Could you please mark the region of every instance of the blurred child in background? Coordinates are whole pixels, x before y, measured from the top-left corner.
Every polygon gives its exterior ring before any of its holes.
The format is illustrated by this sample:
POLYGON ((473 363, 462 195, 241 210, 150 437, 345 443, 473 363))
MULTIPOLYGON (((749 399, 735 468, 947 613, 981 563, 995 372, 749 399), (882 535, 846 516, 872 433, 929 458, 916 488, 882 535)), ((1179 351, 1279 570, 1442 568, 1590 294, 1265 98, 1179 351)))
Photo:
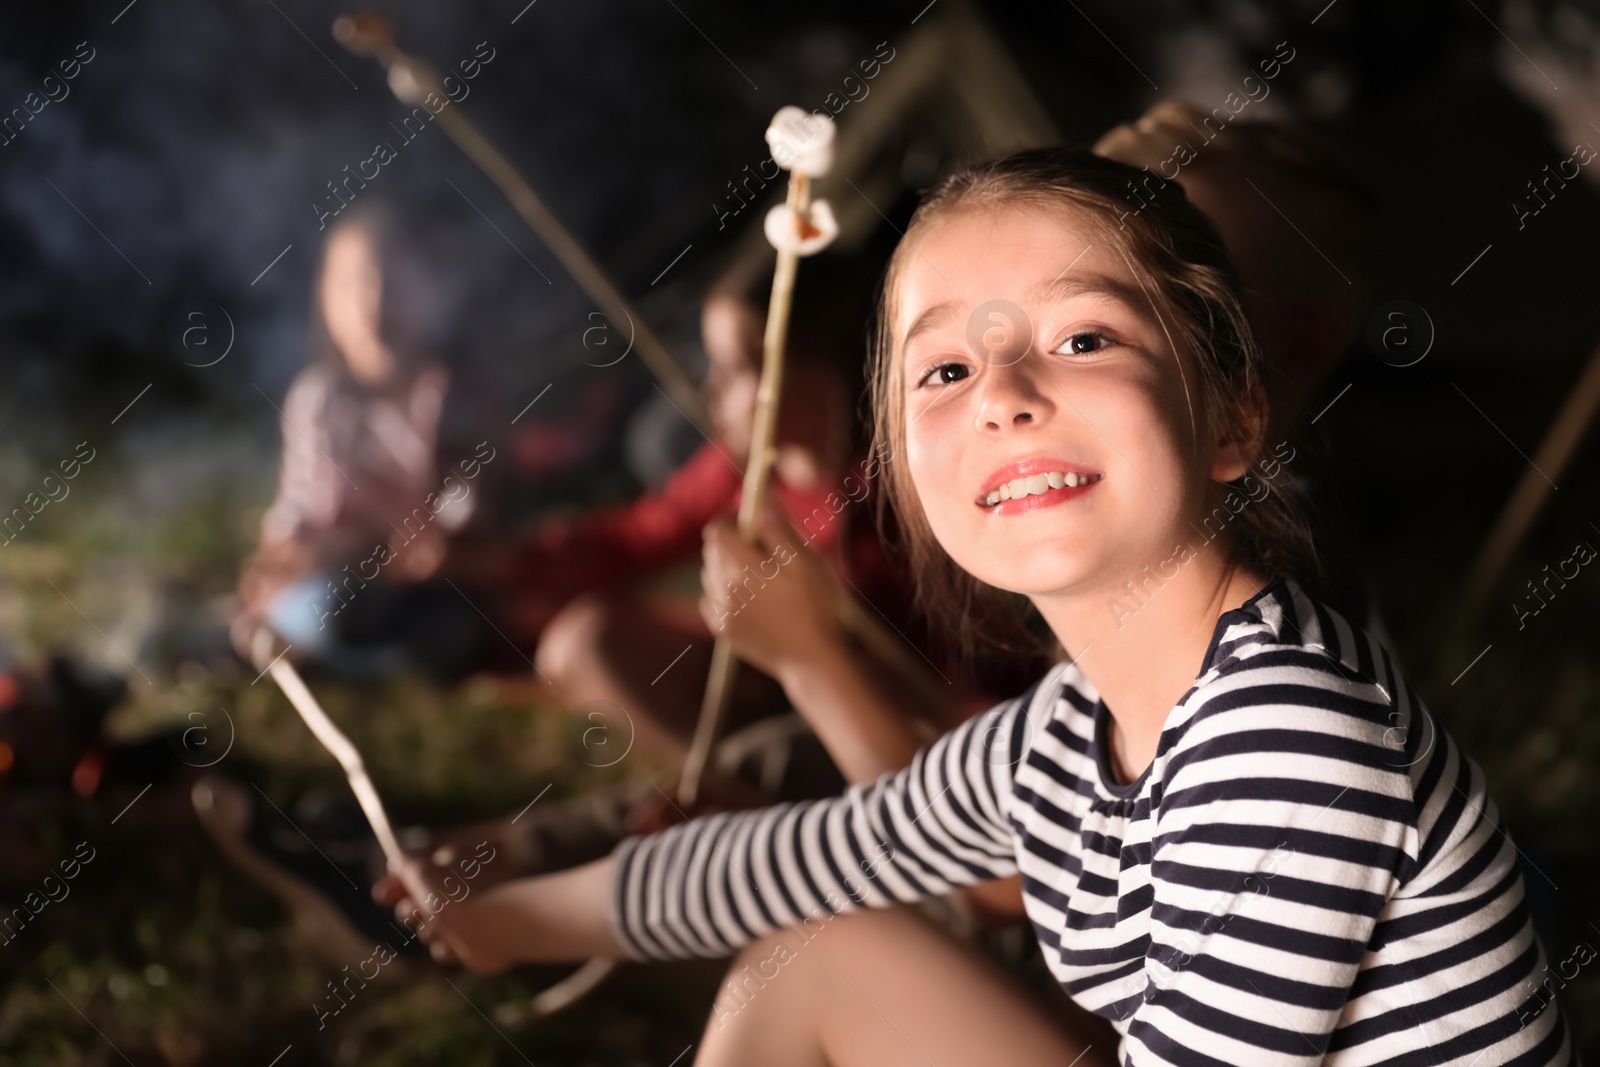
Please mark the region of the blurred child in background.
POLYGON ((411 656, 439 658, 466 640, 462 613, 437 596, 396 600, 395 588, 428 579, 439 570, 450 537, 462 529, 476 505, 457 472, 442 470, 438 457, 439 426, 450 378, 446 367, 426 350, 425 342, 441 300, 418 250, 401 235, 388 209, 363 205, 346 214, 329 232, 313 293, 312 362, 294 379, 281 408, 283 448, 278 494, 262 519, 261 541, 241 580, 236 640, 263 620, 304 655, 350 673, 379 674, 394 671, 411 656), (398 614, 424 628, 428 639, 408 639, 393 628, 398 614), (361 634, 380 616, 390 617, 386 634, 361 634))

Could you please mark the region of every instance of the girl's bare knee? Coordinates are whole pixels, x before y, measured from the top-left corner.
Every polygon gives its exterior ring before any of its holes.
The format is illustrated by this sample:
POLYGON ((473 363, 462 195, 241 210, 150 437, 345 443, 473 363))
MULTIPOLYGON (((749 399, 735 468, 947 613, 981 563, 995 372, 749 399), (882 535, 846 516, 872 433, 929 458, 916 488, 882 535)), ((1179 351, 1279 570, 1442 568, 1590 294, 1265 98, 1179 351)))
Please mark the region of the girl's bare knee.
POLYGON ((749 1002, 784 976, 784 971, 796 972, 790 965, 798 960, 805 946, 805 940, 789 927, 769 934, 746 946, 734 958, 719 990, 719 1001, 726 1000, 743 1004, 749 1002))
POLYGON ((600 659, 600 648, 610 621, 610 606, 605 600, 591 593, 576 598, 561 609, 544 628, 535 655, 536 668, 559 687, 569 687, 578 679, 586 675, 600 659))
POLYGON ((847 979, 865 980, 902 958, 903 952, 938 933, 923 915, 910 909, 869 910, 833 915, 819 908, 802 922, 796 922, 747 945, 733 961, 718 990, 704 1034, 701 1064, 745 1063, 757 1058, 763 1063, 812 1065, 824 1062, 825 1033, 838 1023, 841 992, 848 993, 847 979))
POLYGON ((844 914, 831 914, 819 907, 802 920, 770 933, 744 947, 734 959, 722 986, 723 991, 748 1000, 771 985, 792 977, 794 988, 809 982, 828 981, 828 974, 842 972, 850 960, 859 960, 861 955, 891 948, 923 933, 926 921, 917 911, 901 908, 863 910, 844 914))

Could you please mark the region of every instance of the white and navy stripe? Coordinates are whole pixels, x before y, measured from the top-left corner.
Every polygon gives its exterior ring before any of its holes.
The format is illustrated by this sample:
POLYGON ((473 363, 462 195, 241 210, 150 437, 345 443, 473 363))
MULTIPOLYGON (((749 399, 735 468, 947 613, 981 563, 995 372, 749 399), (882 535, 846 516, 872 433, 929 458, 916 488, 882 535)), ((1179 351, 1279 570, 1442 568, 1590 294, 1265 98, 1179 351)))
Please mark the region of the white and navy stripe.
POLYGON ((1088 679, 1072 664, 1058 666, 1028 693, 966 723, 919 753, 910 767, 834 798, 708 818, 619 845, 612 925, 628 953, 640 959, 724 955, 774 929, 831 913, 907 902, 1020 871, 1028 914, 1048 963, 1067 994, 1117 1025, 1125 1064, 1250 1064, 1568 1064, 1574 1056, 1566 1025, 1554 1004, 1534 1015, 1533 985, 1546 960, 1529 921, 1515 848, 1500 828, 1480 770, 1435 723, 1398 674, 1387 650, 1285 579, 1276 579, 1243 606, 1222 616, 1197 683, 1168 716, 1153 763, 1135 782, 1116 786, 1103 737, 1109 716, 1088 679))

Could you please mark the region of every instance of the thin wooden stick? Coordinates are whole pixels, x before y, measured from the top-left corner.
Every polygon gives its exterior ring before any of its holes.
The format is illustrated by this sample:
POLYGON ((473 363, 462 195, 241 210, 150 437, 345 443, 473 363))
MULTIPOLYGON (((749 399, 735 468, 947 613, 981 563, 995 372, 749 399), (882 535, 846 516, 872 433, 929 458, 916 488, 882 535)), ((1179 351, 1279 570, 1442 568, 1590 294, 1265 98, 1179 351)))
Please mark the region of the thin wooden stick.
POLYGON ((603 982, 619 966, 619 960, 603 957, 595 957, 587 961, 575 972, 531 998, 527 1011, 531 1017, 543 1017, 560 1011, 585 996, 603 982))
MULTIPOLYGON (((341 765, 385 855, 390 870, 400 874, 420 905, 426 898, 427 885, 413 880, 384 808, 365 770, 362 758, 352 742, 333 724, 304 683, 298 672, 281 654, 266 669, 317 738, 341 765)), ((526 1009, 517 1013, 519 1019, 554 1014, 585 996, 605 980, 617 966, 618 961, 601 956, 588 961, 574 973, 531 998, 526 1009)))
MULTIPOLYGON (((451 102, 436 112, 428 109, 457 146, 500 188, 511 204, 611 323, 628 323, 636 352, 676 405, 706 434, 712 429, 707 409, 697 386, 573 236, 564 227, 519 172, 468 119, 457 103, 451 102)), ((420 104, 430 92, 447 99, 441 80, 431 68, 407 55, 394 43, 388 21, 369 12, 336 20, 333 36, 352 53, 371 55, 392 72, 398 65, 408 87, 403 95, 391 77, 391 87, 405 104, 420 104)))
MULTIPOLYGON (((738 532, 747 540, 755 540, 770 481, 770 473, 775 454, 775 431, 780 402, 785 342, 799 255, 793 248, 778 251, 763 343, 763 365, 757 397, 753 432, 738 516, 738 532)), ((685 807, 693 804, 722 725, 739 665, 727 637, 719 637, 714 644, 712 663, 695 736, 680 778, 678 800, 685 807)), ((805 173, 793 172, 788 186, 787 207, 799 217, 804 217, 810 207, 810 179, 805 173)))
MULTIPOLYGON (((391 870, 398 871, 403 867, 404 855, 394 834, 388 817, 365 769, 363 760, 358 750, 327 716, 294 667, 281 653, 265 668, 316 737, 341 765, 352 789, 377 838, 391 870)), ((264 647, 264 640, 270 640, 270 630, 258 630, 256 655, 259 660, 269 648, 264 647)))
POLYGON ((1470 570, 1464 598, 1469 608, 1476 611, 1498 584, 1553 490, 1555 479, 1560 479, 1600 408, 1600 348, 1596 349, 1551 425, 1536 454, 1507 501, 1470 570))
POLYGON ((865 651, 880 663, 894 671, 896 682, 908 687, 926 708, 937 709, 953 706, 954 688, 940 688, 929 675, 929 664, 918 661, 902 634, 891 631, 890 627, 869 613, 858 600, 846 594, 840 599, 839 622, 845 632, 855 637, 865 651))

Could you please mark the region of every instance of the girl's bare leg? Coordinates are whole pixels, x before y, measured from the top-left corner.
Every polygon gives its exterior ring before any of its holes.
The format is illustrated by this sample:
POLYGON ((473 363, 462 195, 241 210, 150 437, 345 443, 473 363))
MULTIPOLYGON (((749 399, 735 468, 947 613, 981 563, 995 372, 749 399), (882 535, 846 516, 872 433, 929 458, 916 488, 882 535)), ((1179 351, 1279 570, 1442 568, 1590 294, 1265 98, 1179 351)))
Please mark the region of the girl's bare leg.
POLYGON ((695 1062, 701 1066, 760 1063, 777 1067, 851 1067, 855 1065, 923 1067, 988 1064, 1108 1067, 1116 1063, 1115 1048, 1103 1029, 1076 1009, 1053 1016, 990 960, 915 910, 898 908, 813 920, 804 930, 789 929, 763 938, 741 952, 721 988, 695 1062))
MULTIPOLYGON (((552 681, 567 707, 577 707, 589 701, 608 701, 623 709, 642 741, 669 755, 685 755, 695 729, 711 657, 712 637, 691 599, 648 598, 630 591, 583 594, 564 607, 545 629, 535 657, 540 671, 552 681)), ((782 690, 771 680, 748 668, 740 670, 728 726, 740 725, 762 706, 774 706, 782 690)))

